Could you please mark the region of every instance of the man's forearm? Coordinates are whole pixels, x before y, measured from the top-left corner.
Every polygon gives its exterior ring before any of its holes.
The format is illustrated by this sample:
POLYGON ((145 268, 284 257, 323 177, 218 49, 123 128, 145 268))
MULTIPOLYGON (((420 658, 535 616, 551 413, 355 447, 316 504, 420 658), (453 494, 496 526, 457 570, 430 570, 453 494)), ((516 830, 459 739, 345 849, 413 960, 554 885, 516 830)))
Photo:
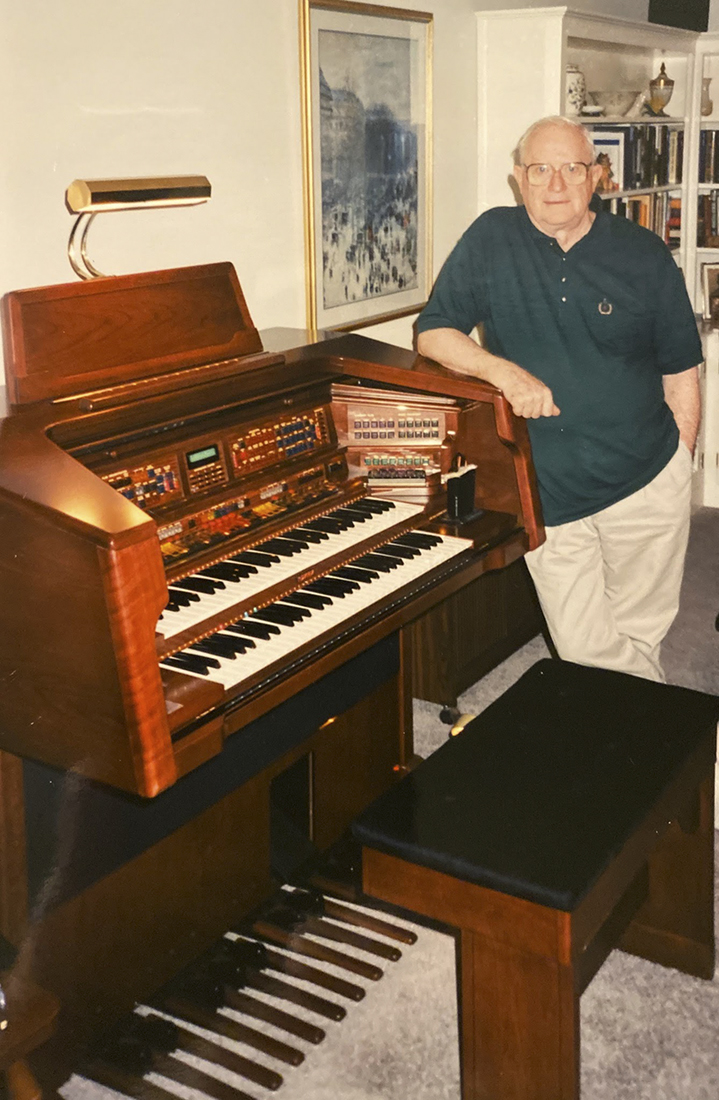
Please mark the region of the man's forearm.
POLYGON ((679 430, 680 437, 692 453, 694 452, 701 416, 701 403, 698 374, 698 366, 677 374, 663 376, 663 385, 666 402, 673 414, 679 430))
POLYGON ((501 372, 501 364, 508 362, 482 348, 475 340, 456 329, 442 328, 429 330, 419 335, 417 345, 419 353, 450 369, 471 375, 498 386, 498 376, 501 372))

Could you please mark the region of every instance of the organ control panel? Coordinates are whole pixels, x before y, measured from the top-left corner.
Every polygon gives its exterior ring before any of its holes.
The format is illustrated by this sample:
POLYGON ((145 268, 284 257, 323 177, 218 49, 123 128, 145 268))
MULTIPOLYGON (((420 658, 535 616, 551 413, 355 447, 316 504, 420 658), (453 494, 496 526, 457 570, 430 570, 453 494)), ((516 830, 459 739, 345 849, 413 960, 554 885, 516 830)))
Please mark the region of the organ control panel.
POLYGON ((429 497, 441 489, 441 475, 448 471, 457 439, 460 414, 467 403, 459 400, 346 383, 332 387, 339 439, 348 447, 348 464, 351 472, 366 477, 373 492, 429 497))
POLYGON ((201 422, 168 428, 165 434, 169 436, 157 450, 143 451, 140 461, 135 456, 136 442, 121 437, 98 447, 76 449, 75 455, 114 489, 156 519, 163 560, 167 568, 310 504, 329 498, 348 473, 345 460, 338 453, 330 404, 304 404, 295 411, 248 420, 245 413, 219 430, 215 423, 210 432, 201 431, 201 422), (272 467, 278 467, 277 479, 271 477, 272 467))

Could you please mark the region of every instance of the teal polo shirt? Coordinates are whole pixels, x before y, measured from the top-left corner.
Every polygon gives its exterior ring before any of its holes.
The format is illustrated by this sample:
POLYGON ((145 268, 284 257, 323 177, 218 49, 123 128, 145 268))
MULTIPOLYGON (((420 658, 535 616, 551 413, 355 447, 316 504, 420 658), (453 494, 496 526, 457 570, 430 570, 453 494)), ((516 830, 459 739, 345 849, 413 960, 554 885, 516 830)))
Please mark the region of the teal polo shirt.
POLYGON ((684 371, 703 361, 702 347, 683 279, 667 247, 656 234, 622 217, 598 211, 590 231, 565 253, 555 240, 534 227, 523 207, 493 209, 478 217, 458 242, 440 272, 428 304, 418 317, 417 332, 448 326, 469 334, 478 323, 484 323, 486 349, 520 365, 550 386, 561 415, 527 421, 546 524, 555 525, 592 515, 647 485, 673 456, 678 444, 678 429, 663 394, 662 376, 684 371))

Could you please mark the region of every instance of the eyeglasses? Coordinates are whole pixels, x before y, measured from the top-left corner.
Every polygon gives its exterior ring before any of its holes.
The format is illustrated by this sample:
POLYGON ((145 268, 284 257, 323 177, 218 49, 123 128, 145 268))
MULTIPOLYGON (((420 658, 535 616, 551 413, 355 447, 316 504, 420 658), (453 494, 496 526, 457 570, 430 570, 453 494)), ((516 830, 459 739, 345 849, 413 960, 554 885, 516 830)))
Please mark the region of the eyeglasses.
POLYGON ((527 175, 528 183, 533 186, 539 186, 549 184, 556 171, 560 174, 563 180, 567 185, 574 186, 580 185, 586 182, 589 169, 592 165, 581 162, 567 162, 557 168, 545 163, 536 163, 524 165, 527 175))

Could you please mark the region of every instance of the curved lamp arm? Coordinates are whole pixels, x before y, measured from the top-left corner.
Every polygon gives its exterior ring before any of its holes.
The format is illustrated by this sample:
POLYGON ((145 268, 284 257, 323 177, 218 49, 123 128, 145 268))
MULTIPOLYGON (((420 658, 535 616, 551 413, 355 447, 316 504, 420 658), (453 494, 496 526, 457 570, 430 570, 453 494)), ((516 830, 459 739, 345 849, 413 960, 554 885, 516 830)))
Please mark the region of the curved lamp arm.
POLYGON ((103 277, 103 273, 96 268, 89 259, 87 253, 87 239, 89 228, 97 213, 80 213, 74 224, 69 237, 67 250, 69 262, 77 275, 84 280, 95 277, 103 277), (78 243, 79 245, 79 259, 78 256, 78 243))

